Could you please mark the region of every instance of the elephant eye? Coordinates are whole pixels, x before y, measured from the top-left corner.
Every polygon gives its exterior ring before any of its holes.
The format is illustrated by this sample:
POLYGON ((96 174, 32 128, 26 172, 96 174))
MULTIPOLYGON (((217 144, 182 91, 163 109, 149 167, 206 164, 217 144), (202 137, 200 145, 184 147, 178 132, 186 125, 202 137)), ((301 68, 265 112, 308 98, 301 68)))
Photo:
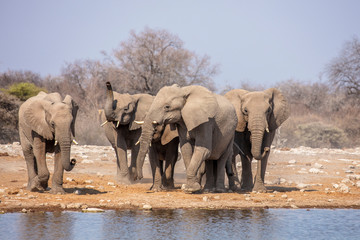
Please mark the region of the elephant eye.
POLYGON ((55 128, 55 124, 52 120, 51 122, 51 127, 54 128, 55 128))
POLYGON ((245 115, 248 115, 248 111, 246 107, 245 109, 244 107, 243 112, 245 115))
POLYGON ((164 108, 165 111, 169 111, 170 109, 170 105, 165 105, 164 108))

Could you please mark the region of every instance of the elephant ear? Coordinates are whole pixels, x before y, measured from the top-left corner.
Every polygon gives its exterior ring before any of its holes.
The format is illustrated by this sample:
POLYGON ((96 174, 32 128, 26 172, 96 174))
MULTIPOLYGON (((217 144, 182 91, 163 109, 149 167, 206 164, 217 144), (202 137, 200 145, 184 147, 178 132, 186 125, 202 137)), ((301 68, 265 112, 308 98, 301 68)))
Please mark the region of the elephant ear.
POLYGON ((232 103, 235 108, 237 117, 238 118, 238 122, 236 127, 236 131, 240 132, 244 132, 246 127, 247 122, 242 111, 242 98, 246 93, 247 95, 248 91, 241 89, 234 89, 225 94, 225 97, 232 103))
POLYGON ((186 87, 183 87, 185 100, 185 105, 181 111, 182 117, 189 132, 190 131, 202 124, 209 121, 210 118, 214 118, 217 112, 219 107, 216 98, 212 92, 205 88, 200 86, 190 86, 186 87))
POLYGON ((137 94, 139 95, 134 95, 135 99, 135 105, 136 103, 135 111, 133 119, 130 124, 129 127, 130 130, 135 130, 141 128, 141 125, 138 124, 133 121, 144 121, 146 115, 148 110, 150 107, 153 101, 154 97, 150 95, 146 94, 137 94))
POLYGON ((289 117, 290 113, 290 109, 289 105, 287 101, 283 95, 279 90, 274 88, 271 88, 264 91, 272 96, 273 108, 272 114, 271 114, 269 122, 269 128, 270 130, 274 130, 276 129, 289 117))
POLYGON ((168 124, 166 125, 161 137, 161 144, 164 145, 168 144, 170 142, 175 138, 179 136, 178 133, 177 129, 175 125, 176 124, 168 124))
POLYGON ((54 136, 53 135, 52 131, 48 122, 47 119, 50 119, 51 117, 49 110, 52 104, 50 101, 47 101, 42 99, 38 99, 31 102, 24 112, 24 119, 26 123, 31 129, 31 130, 35 132, 44 138, 48 140, 52 140, 54 136))
POLYGON ((77 114, 79 108, 75 101, 74 101, 70 95, 66 95, 66 96, 63 101, 66 104, 70 106, 72 110, 72 114, 73 118, 71 125, 71 131, 73 136, 75 137, 75 122, 77 114))

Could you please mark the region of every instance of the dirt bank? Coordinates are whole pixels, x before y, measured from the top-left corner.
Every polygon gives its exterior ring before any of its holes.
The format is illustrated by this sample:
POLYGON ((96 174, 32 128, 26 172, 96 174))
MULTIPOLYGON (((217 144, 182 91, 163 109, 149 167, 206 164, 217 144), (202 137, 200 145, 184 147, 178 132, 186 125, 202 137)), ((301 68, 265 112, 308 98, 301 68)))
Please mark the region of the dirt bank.
MULTIPOLYGON (((177 190, 163 192, 154 192, 149 190, 151 183, 150 167, 147 162, 144 167, 144 180, 129 186, 115 184, 114 177, 116 171, 115 164, 115 156, 111 147, 89 146, 73 146, 72 155, 79 161, 73 171, 64 173, 64 188, 68 194, 62 195, 52 195, 47 192, 41 193, 31 192, 26 189, 27 177, 26 165, 22 155, 21 148, 18 143, 6 145, 0 145, 0 212, 29 211, 54 211, 66 209, 78 210, 89 207, 95 207, 105 209, 124 209, 150 207, 154 209, 195 208, 221 209, 236 208, 360 208, 360 148, 339 150, 302 148, 290 149, 272 149, 267 170, 266 181, 269 193, 237 193, 185 194, 180 188, 185 181, 184 166, 182 161, 177 162, 175 180, 177 190)), ((49 154, 47 161, 51 175, 53 170, 53 157, 49 154)), ((257 169, 255 161, 252 169, 257 169)))

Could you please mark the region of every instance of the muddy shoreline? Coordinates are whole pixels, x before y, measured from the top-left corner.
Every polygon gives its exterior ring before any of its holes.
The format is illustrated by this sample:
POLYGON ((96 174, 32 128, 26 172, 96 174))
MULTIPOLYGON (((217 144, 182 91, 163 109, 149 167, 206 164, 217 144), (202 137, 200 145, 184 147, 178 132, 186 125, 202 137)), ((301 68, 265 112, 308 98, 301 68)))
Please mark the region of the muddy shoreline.
MULTIPOLYGON (((154 192, 149 190, 152 182, 149 163, 147 161, 144 167, 144 179, 129 186, 116 184, 114 177, 116 172, 115 163, 115 155, 111 147, 95 146, 73 146, 72 155, 79 160, 73 171, 64 173, 64 187, 67 194, 61 195, 54 195, 46 191, 42 193, 31 192, 26 189, 27 178, 26 165, 21 152, 21 148, 18 143, 0 146, 0 213, 17 212, 32 212, 77 211, 88 208, 98 208, 106 210, 165 209, 253 209, 284 208, 325 209, 345 208, 360 209, 360 148, 346 149, 313 149, 309 148, 283 149, 272 149, 266 175, 266 185, 269 190, 267 193, 243 192, 188 194, 182 193, 181 186, 185 181, 185 171, 182 161, 178 162, 175 169, 175 190, 161 192, 154 192)), ((51 174, 53 170, 53 160, 51 154, 47 158, 48 167, 51 174)), ((254 161, 252 170, 256 171, 256 162, 254 161)), ((51 177, 49 184, 51 188, 51 177)))

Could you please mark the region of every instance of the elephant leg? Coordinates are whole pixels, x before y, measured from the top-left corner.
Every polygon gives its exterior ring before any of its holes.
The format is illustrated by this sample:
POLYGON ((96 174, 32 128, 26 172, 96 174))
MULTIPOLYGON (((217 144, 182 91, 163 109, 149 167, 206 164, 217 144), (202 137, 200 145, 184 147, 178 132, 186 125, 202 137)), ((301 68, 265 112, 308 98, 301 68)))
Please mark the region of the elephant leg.
POLYGON ((185 192, 189 192, 192 193, 201 190, 201 186, 198 181, 198 176, 197 178, 198 171, 202 163, 207 159, 208 159, 212 151, 208 148, 200 146, 196 146, 189 165, 186 172, 187 172, 187 182, 185 186, 185 192))
POLYGON ((214 192, 215 190, 216 183, 215 176, 216 173, 215 168, 215 161, 213 160, 207 160, 205 161, 206 173, 206 180, 204 188, 204 192, 214 192))
POLYGON ((241 157, 242 166, 241 181, 241 189, 245 191, 252 191, 253 185, 253 178, 252 171, 251 162, 250 158, 246 157, 247 156, 240 155, 241 157))
POLYGON ((55 194, 64 194, 65 192, 63 188, 63 177, 64 169, 61 162, 61 153, 59 148, 57 147, 56 151, 55 149, 54 166, 54 173, 52 179, 52 184, 51 188, 50 193, 55 194))
POLYGON ((132 145, 131 154, 131 161, 129 169, 130 177, 131 179, 135 179, 135 175, 137 174, 136 164, 136 160, 138 155, 139 149, 139 145, 134 145, 133 147, 132 145))
POLYGON ((153 180, 153 184, 151 188, 151 190, 156 191, 161 191, 162 189, 162 183, 161 179, 162 173, 161 162, 156 151, 153 147, 150 147, 149 152, 149 156, 152 172, 153 180))
POLYGON ((232 155, 232 145, 233 144, 229 145, 227 150, 216 162, 216 190, 214 191, 221 193, 222 193, 226 192, 225 183, 225 168, 227 163, 230 162, 232 155))
POLYGON ((30 145, 25 145, 27 146, 23 146, 23 152, 25 160, 27 166, 28 176, 28 184, 27 186, 28 190, 33 191, 38 191, 37 186, 37 185, 39 185, 34 183, 38 183, 37 173, 37 169, 36 160, 31 147, 30 145))
POLYGON ((236 167, 236 156, 238 156, 234 154, 230 157, 232 158, 226 163, 226 172, 228 179, 229 185, 229 189, 235 192, 236 191, 240 188, 240 183, 236 167))
POLYGON ((174 177, 175 165, 177 161, 178 157, 178 140, 174 140, 167 145, 167 146, 165 158, 165 168, 163 176, 163 186, 167 189, 173 189, 175 188, 174 181, 174 177))
POLYGON ((37 175, 36 177, 32 179, 31 186, 31 191, 45 191, 48 186, 48 182, 50 175, 46 163, 46 146, 45 141, 43 138, 39 137, 35 137, 33 141, 33 151, 36 161, 37 171, 37 175))
POLYGON ((116 180, 119 184, 123 184, 128 185, 132 184, 132 180, 131 180, 128 166, 127 153, 127 146, 125 140, 122 136, 119 136, 122 134, 117 134, 115 152, 116 150, 117 162, 117 171, 116 180))

